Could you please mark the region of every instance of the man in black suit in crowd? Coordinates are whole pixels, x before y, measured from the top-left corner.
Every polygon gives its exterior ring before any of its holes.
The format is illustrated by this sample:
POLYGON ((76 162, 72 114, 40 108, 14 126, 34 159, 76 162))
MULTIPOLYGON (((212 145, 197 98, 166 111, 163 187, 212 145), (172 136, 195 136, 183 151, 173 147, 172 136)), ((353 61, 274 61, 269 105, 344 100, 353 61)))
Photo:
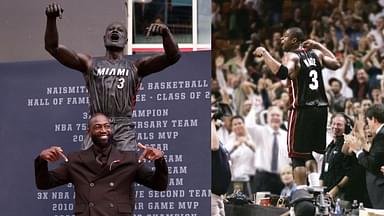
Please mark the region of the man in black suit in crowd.
POLYGON ((367 188, 370 200, 372 204, 373 208, 380 209, 384 209, 384 177, 380 170, 380 169, 384 164, 384 105, 380 104, 371 106, 366 113, 366 119, 370 130, 374 137, 369 151, 361 148, 361 143, 357 142, 348 142, 350 152, 354 152, 360 164, 365 168, 366 172, 366 180, 367 188))

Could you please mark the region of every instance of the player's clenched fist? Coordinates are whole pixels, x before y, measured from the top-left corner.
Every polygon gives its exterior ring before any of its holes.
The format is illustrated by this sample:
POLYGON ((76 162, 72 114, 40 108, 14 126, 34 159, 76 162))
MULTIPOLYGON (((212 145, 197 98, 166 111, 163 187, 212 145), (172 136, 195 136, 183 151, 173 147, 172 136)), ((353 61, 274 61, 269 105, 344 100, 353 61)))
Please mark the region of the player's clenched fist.
POLYGON ((266 49, 263 47, 257 47, 253 54, 258 57, 261 57, 262 56, 265 51, 266 53, 266 49))
POLYGON ((49 4, 46 8, 45 12, 47 17, 53 18, 60 17, 61 17, 64 10, 63 10, 59 4, 55 3, 50 3, 52 4, 49 4))
POLYGON ((169 31, 168 27, 165 24, 153 23, 147 28, 146 27, 147 33, 146 31, 146 36, 160 35, 164 35, 166 32, 170 32, 169 31))

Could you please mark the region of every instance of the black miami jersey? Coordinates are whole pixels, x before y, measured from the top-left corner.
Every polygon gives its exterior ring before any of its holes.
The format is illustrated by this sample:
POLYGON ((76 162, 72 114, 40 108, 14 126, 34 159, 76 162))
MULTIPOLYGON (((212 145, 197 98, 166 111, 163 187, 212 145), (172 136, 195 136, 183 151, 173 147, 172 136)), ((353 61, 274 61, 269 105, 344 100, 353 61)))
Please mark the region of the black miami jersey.
POLYGON ((290 106, 288 132, 288 150, 290 158, 298 158, 311 159, 313 150, 321 154, 325 148, 326 140, 327 108, 328 103, 323 82, 322 71, 322 67, 318 57, 313 50, 300 50, 292 51, 299 56, 300 62, 300 71, 294 79, 289 78, 288 81, 290 100, 290 106))
POLYGON ((290 108, 294 108, 293 109, 304 106, 310 107, 327 106, 328 103, 323 82, 322 71, 322 67, 319 60, 317 56, 312 49, 308 50, 302 49, 300 50, 292 51, 299 56, 300 62, 300 69, 298 74, 296 78, 292 79, 288 79, 289 92, 290 98, 290 108))
POLYGON ((137 93, 142 79, 138 74, 137 68, 132 62, 125 58, 117 60, 111 60, 104 58, 94 58, 93 61, 91 71, 83 75, 89 92, 90 102, 90 113, 92 114, 100 112, 110 117, 131 117, 135 105, 137 93))

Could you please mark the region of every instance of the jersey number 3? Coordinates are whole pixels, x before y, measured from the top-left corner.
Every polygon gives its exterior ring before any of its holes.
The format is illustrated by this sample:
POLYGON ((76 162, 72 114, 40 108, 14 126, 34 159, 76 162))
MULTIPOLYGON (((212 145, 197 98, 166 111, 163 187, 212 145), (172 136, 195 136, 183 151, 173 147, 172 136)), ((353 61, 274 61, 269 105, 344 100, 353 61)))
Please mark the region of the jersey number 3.
POLYGON ((123 78, 119 78, 118 81, 120 83, 117 84, 117 88, 122 89, 124 86, 125 79, 123 78))
POLYGON ((312 90, 317 90, 319 86, 318 83, 318 75, 316 71, 315 70, 311 70, 309 74, 309 76, 311 79, 311 83, 309 83, 309 88, 312 90))

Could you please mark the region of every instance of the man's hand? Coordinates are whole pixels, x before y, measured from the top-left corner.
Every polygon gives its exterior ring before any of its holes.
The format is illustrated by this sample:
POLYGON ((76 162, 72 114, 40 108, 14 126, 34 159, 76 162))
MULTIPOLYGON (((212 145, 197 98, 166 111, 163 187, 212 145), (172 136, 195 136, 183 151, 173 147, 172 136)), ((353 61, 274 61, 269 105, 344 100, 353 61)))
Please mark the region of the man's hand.
POLYGON ((61 19, 62 15, 63 11, 64 11, 59 4, 55 3, 50 3, 52 4, 49 4, 46 8, 45 12, 47 17, 49 18, 53 18, 60 17, 61 19))
POLYGON ((344 141, 343 146, 342 144, 341 152, 345 155, 352 155, 352 151, 349 146, 349 143, 348 143, 344 141))
POLYGON ((313 40, 309 39, 303 42, 303 46, 304 48, 313 49, 317 49, 320 45, 319 43, 313 40))
POLYGON ((216 68, 221 68, 224 64, 225 60, 223 55, 219 55, 217 58, 216 56, 215 63, 216 68))
POLYGON ((143 152, 140 156, 138 160, 139 164, 140 163, 145 159, 150 160, 156 160, 161 158, 165 155, 164 154, 161 150, 155 148, 149 147, 147 147, 140 143, 138 143, 138 147, 143 150, 143 152))
POLYGON ((348 147, 348 151, 351 155, 352 152, 356 152, 362 149, 361 144, 357 138, 357 137, 354 136, 350 134, 351 135, 344 135, 344 145, 347 145, 348 147))
POLYGON ((257 47, 255 51, 252 53, 257 57, 262 57, 263 53, 267 51, 266 50, 264 47, 257 47))
POLYGON ((241 143, 246 143, 247 141, 247 137, 245 136, 239 136, 241 137, 237 137, 237 141, 239 141, 241 143))
POLYGON ((383 174, 384 176, 384 166, 381 166, 380 170, 383 174))
POLYGON ((146 29, 146 36, 149 37, 147 36, 163 35, 167 32, 169 32, 169 28, 164 24, 157 23, 153 23, 148 27, 146 29))
POLYGON ((63 149, 61 147, 55 146, 53 146, 49 148, 42 151, 39 156, 40 156, 40 158, 49 162, 54 162, 60 160, 60 156, 61 157, 67 162, 68 162, 68 160, 63 153, 63 149))
POLYGON ((356 57, 352 54, 348 54, 350 55, 347 55, 346 59, 349 63, 353 63, 356 59, 356 57))
POLYGON ((243 144, 241 141, 237 140, 234 142, 233 149, 230 151, 232 152, 237 149, 237 148, 243 144))
POLYGON ((336 186, 332 188, 328 193, 329 196, 333 199, 335 199, 337 194, 338 194, 339 190, 339 187, 336 186))

